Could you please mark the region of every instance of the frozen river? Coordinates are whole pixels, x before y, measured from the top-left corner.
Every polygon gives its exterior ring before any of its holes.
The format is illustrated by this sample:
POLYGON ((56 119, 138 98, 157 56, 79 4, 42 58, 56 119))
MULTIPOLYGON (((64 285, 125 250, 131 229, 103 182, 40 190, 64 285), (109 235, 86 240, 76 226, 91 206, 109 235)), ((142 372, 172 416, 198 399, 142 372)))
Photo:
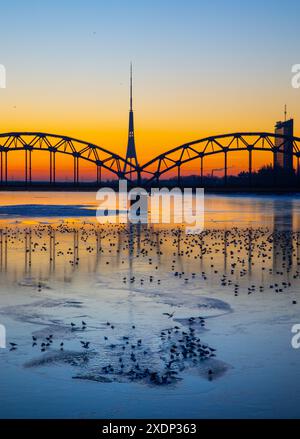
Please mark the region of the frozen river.
POLYGON ((0 418, 118 418, 122 417, 219 418, 272 418, 277 417, 296 418, 300 417, 300 351, 291 347, 292 326, 300 322, 300 268, 300 198, 296 196, 219 196, 209 195, 205 197, 205 229, 201 235, 185 235, 184 230, 169 226, 154 226, 98 225, 94 218, 96 203, 93 193, 0 193, 0 324, 5 326, 7 334, 7 349, 0 349, 0 418))

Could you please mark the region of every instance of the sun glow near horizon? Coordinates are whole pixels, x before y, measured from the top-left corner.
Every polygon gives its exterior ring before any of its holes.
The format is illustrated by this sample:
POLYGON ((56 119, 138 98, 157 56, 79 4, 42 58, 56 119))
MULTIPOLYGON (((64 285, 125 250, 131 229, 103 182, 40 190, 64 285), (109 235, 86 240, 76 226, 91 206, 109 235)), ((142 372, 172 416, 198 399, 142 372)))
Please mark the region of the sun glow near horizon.
MULTIPOLYGON (((233 132, 250 131, 273 132, 275 122, 283 118, 284 103, 288 104, 288 114, 295 118, 295 135, 298 131, 297 122, 300 118, 299 91, 291 87, 291 65, 299 61, 298 48, 294 42, 299 40, 296 13, 282 16, 272 2, 254 2, 250 5, 242 5, 234 0, 227 2, 217 1, 212 5, 191 1, 189 9, 179 2, 143 4, 133 1, 129 11, 124 2, 117 1, 104 5, 92 0, 84 3, 77 2, 74 9, 55 1, 43 6, 33 0, 24 5, 15 0, 2 7, 3 24, 0 30, 1 41, 5 41, 0 60, 7 68, 7 88, 0 90, 1 132, 20 131, 34 131, 60 134, 91 142, 125 157, 128 129, 129 91, 129 63, 133 60, 134 74, 133 102, 136 146, 139 164, 143 164, 159 154, 179 145, 208 136, 233 132), (240 13, 256 26, 244 28, 240 13), (19 10, 15 18, 13 3, 19 10), (10 27, 11 20, 15 20, 15 27, 10 27), (278 26, 285 31, 278 35, 278 26), (278 65, 278 51, 282 56, 278 65)), ((47 154, 34 155, 34 178, 47 178, 49 165, 47 154)), ((63 156, 58 167, 61 178, 71 179, 72 163, 63 156)), ((231 166, 230 173, 236 173, 247 168, 247 160, 241 156, 236 160, 229 155, 231 166)), ((16 152, 13 179, 23 177, 23 155, 16 152)), ((223 166, 223 157, 216 155, 206 166, 206 174, 223 166)), ((255 152, 253 169, 273 161, 266 155, 255 152)), ((92 178, 96 171, 81 160, 82 177, 92 178)), ((199 163, 192 161, 181 172, 199 173, 199 163)), ((293 2, 294 11, 299 9, 299 3, 293 2)))

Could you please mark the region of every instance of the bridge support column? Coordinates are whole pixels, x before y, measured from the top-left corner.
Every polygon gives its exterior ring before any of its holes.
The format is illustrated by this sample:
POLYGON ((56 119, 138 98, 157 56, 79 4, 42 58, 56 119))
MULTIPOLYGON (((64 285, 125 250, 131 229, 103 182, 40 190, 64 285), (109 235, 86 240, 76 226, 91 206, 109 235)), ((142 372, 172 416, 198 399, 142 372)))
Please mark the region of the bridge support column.
POLYGON ((79 162, 78 157, 74 156, 74 184, 78 184, 79 180, 79 162))
POLYGON ((97 184, 101 184, 102 178, 102 169, 101 165, 97 165, 96 169, 97 171, 97 184))
POLYGON ((180 165, 178 165, 177 172, 177 183, 179 187, 181 184, 181 174, 180 165))
POLYGON ((52 174, 53 183, 55 184, 56 180, 56 156, 55 152, 53 152, 53 156, 52 163, 53 167, 52 174))
POLYGON ((227 183, 227 172, 228 168, 227 161, 227 150, 224 150, 224 184, 226 187, 227 183))
POLYGON ((3 182, 3 151, 1 151, 0 156, 1 163, 0 164, 0 179, 2 185, 3 182))
POLYGON ((28 157, 27 150, 25 150, 25 183, 27 186, 28 178, 28 157))
POLYGON ((277 167, 276 160, 276 153, 277 152, 273 151, 273 165, 274 163, 273 168, 273 186, 276 187, 277 183, 278 165, 277 167))
POLYGON ((297 157, 297 180, 299 186, 300 183, 300 158, 298 155, 297 157))
POLYGON ((7 183, 7 151, 5 150, 1 150, 0 157, 0 180, 1 184, 3 183, 7 183))
POLYGON ((29 155, 29 182, 31 185, 32 179, 32 152, 30 149, 28 153, 29 155))
POLYGON ((8 152, 6 150, 5 152, 5 182, 7 185, 8 177, 8 155, 7 157, 8 152))
POLYGON ((49 181, 51 185, 52 183, 52 153, 50 150, 49 163, 49 181))
POLYGON ((26 186, 28 183, 31 184, 32 178, 32 164, 31 155, 32 151, 28 149, 25 149, 25 180, 26 186))
POLYGON ((54 151, 50 151, 50 161, 49 166, 50 184, 51 184, 55 183, 56 177, 56 162, 55 157, 56 159, 55 153, 54 151))
POLYGON ((139 187, 141 184, 141 172, 139 169, 137 172, 137 183, 139 187))
POLYGON ((248 173, 249 179, 249 187, 253 186, 252 185, 252 149, 247 150, 249 151, 249 169, 248 173))
POLYGON ((202 187, 203 184, 203 161, 204 159, 202 155, 200 158, 200 183, 202 187))

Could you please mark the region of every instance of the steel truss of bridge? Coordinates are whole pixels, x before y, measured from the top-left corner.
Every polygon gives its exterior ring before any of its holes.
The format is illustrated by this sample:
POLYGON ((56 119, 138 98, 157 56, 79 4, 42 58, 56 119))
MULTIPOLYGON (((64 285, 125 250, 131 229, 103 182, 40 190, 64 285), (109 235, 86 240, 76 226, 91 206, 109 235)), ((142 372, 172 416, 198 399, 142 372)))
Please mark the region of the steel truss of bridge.
POLYGON ((146 163, 139 165, 130 162, 121 156, 92 143, 76 139, 71 137, 39 132, 12 132, 0 134, 0 180, 2 184, 8 183, 8 175, 9 167, 14 165, 12 152, 23 150, 25 155, 24 168, 24 182, 27 184, 32 182, 32 154, 38 152, 49 152, 49 184, 56 183, 56 154, 64 154, 73 157, 73 184, 78 184, 80 180, 80 161, 84 160, 95 165, 95 180, 97 184, 101 183, 103 170, 109 171, 119 179, 124 179, 147 183, 157 182, 164 177, 170 170, 175 170, 179 180, 181 176, 181 169, 183 165, 194 160, 199 160, 199 175, 202 182, 205 166, 205 157, 221 154, 224 160, 224 180, 226 184, 228 173, 228 153, 234 153, 238 161, 238 152, 247 151, 248 157, 248 172, 250 183, 252 175, 252 156, 254 151, 268 151, 274 154, 289 154, 296 158, 298 176, 300 171, 300 138, 264 132, 241 132, 212 136, 189 142, 169 150, 155 157, 146 163), (293 147, 289 149, 285 147, 287 143, 293 147))

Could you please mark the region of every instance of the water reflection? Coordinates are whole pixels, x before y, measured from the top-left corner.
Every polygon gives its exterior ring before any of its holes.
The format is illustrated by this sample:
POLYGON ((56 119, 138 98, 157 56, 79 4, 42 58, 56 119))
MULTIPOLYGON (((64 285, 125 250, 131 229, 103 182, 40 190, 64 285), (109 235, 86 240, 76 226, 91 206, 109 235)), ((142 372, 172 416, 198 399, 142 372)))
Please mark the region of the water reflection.
MULTIPOLYGON (((277 201, 277 205, 273 205, 273 210, 274 214, 273 219, 273 228, 274 232, 273 239, 273 271, 276 273, 280 273, 285 268, 288 274, 293 264, 293 236, 291 232, 293 229, 293 200, 288 199, 283 202, 277 201)), ((295 238, 297 251, 299 251, 298 240, 298 233, 295 238)))
MULTIPOLYGON (((9 331, 10 340, 19 344, 14 351, 1 353, 1 365, 13 364, 14 369, 4 367, 6 374, 1 383, 11 395, 15 380, 26 375, 26 371, 42 367, 46 369, 45 375, 31 374, 32 388, 48 387, 47 377, 62 371, 66 383, 76 377, 76 384, 93 381, 107 385, 112 382, 167 385, 174 390, 178 383, 195 374, 205 382, 229 379, 228 386, 234 394, 239 406, 247 405, 243 414, 247 414, 249 397, 253 407, 264 407, 265 390, 275 392, 269 407, 276 401, 282 401, 282 411, 287 404, 276 392, 281 387, 268 385, 279 363, 289 378, 298 373, 295 362, 286 360, 290 355, 289 333, 300 285, 299 260, 300 231, 298 227, 300 203, 297 198, 278 199, 251 197, 219 197, 207 196, 205 228, 200 235, 186 235, 184 227, 171 225, 100 225, 89 218, 78 219, 49 217, 31 218, 4 218, 0 226, 0 317, 14 322, 9 331), (266 358, 268 366, 258 368, 265 381, 256 391, 261 396, 253 395, 253 382, 248 384, 248 376, 238 381, 238 368, 251 374, 257 359, 266 358), (247 403, 240 391, 241 385, 246 386, 247 403), (254 339, 243 350, 250 332, 254 339), (282 320, 290 326, 282 334, 282 320), (269 334, 266 341, 262 338, 266 327, 269 334), (272 332, 276 326, 276 340, 272 342, 272 332), (37 346, 32 347, 32 336, 38 340, 37 346), (232 364, 234 372, 226 374, 232 364), (71 368, 58 369, 57 365, 71 368)), ((188 416, 194 408, 188 404, 205 391, 205 401, 211 404, 210 417, 215 415, 215 402, 220 397, 218 384, 209 389, 197 381, 196 391, 184 387, 183 413, 188 416)), ((25 397, 20 394, 13 397, 12 413, 23 411, 25 397)), ((119 395, 113 387, 109 395, 110 407, 117 407, 119 395)), ((70 398, 62 410, 65 416, 74 416, 71 406, 77 402, 70 398)), ((60 388, 77 389, 60 381, 55 386, 54 401, 60 388)), ((29 405, 36 408, 34 395, 30 390, 29 405)), ((95 404, 100 405, 101 392, 94 393, 95 404)), ((294 388, 295 382, 284 382, 284 388, 294 388)), ((92 201, 89 194, 84 196, 83 205, 92 201)), ((82 204, 77 195, 73 201, 82 204)), ((56 403, 49 408, 55 412, 56 403)))
POLYGON ((249 287, 252 282, 259 282, 261 288, 269 288, 270 284, 274 284, 274 279, 278 277, 280 282, 291 283, 291 278, 298 279, 297 269, 299 257, 299 232, 291 230, 292 221, 285 211, 283 224, 281 215, 278 219, 278 229, 276 225, 276 215, 274 215, 274 230, 267 227, 256 228, 252 227, 225 229, 214 228, 206 229, 199 235, 186 235, 183 227, 163 228, 139 224, 135 225, 120 225, 77 224, 63 223, 47 225, 4 225, 0 230, 0 269, 2 273, 2 282, 16 282, 23 278, 30 277, 49 282, 53 279, 62 282, 76 272, 83 278, 88 275, 105 277, 108 284, 121 285, 125 279, 132 284, 142 283, 146 285, 155 282, 163 292, 163 282, 174 282, 174 276, 183 279, 185 283, 192 282, 196 287, 196 279, 203 281, 212 288, 224 283, 225 276, 227 286, 249 287), (119 273, 123 274, 122 280, 119 273))

